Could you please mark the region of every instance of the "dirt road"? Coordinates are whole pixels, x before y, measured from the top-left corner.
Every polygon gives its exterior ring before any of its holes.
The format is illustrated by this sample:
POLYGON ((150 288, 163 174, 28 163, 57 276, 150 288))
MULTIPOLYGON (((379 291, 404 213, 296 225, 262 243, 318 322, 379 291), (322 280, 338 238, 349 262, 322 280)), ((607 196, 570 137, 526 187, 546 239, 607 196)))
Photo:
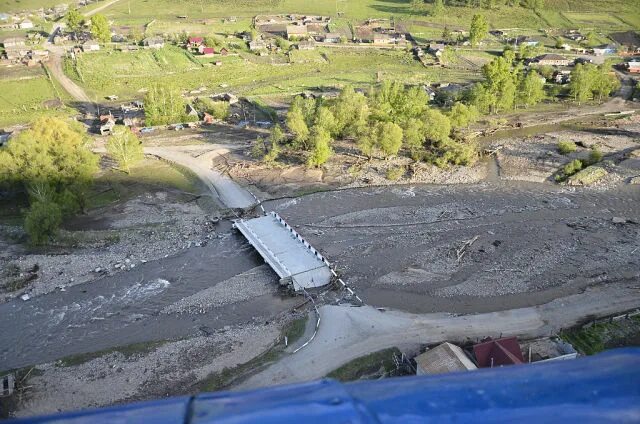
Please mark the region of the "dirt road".
POLYGON ((278 384, 287 384, 321 378, 345 363, 369 353, 395 346, 411 346, 449 341, 461 341, 489 336, 514 335, 525 338, 545 336, 567 327, 574 325, 584 318, 586 309, 594 316, 603 316, 640 307, 640 298, 636 287, 622 284, 618 286, 608 286, 590 289, 583 293, 555 300, 540 306, 484 314, 457 316, 442 313, 421 315, 392 311, 381 312, 372 307, 360 307, 322 306, 321 311, 322 322, 318 334, 312 343, 297 353, 284 358, 240 385, 238 389, 254 388, 278 384))
POLYGON ((48 46, 49 50, 51 53, 49 62, 45 65, 51 74, 74 99, 80 103, 77 108, 82 109, 91 114, 95 114, 97 110, 96 106, 83 89, 76 84, 64 74, 62 63, 62 56, 64 52, 62 48, 51 45, 48 46))
POLYGON ((85 13, 84 14, 85 17, 89 17, 104 10, 105 9, 116 3, 121 0, 111 0, 106 2, 102 5, 92 10, 85 13))
POLYGON ((163 147, 148 147, 144 149, 145 154, 153 155, 185 167, 191 170, 201 180, 205 183, 215 197, 219 199, 222 204, 230 208, 248 208, 256 204, 256 199, 245 189, 231 179, 212 169, 211 168, 211 161, 212 157, 222 154, 227 153, 228 149, 212 149, 196 157, 190 155, 182 151, 183 148, 163 147))

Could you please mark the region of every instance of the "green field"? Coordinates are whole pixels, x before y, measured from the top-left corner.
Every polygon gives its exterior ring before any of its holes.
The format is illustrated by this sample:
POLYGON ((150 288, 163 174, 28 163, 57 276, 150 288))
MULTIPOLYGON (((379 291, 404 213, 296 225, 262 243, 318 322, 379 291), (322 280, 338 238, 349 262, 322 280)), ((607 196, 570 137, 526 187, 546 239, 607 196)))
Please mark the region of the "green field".
POLYGON ((328 60, 314 62, 288 63, 287 57, 260 57, 247 53, 236 56, 218 57, 202 61, 220 60, 223 66, 196 66, 178 47, 168 47, 157 52, 145 51, 134 53, 109 52, 105 51, 82 55, 77 62, 84 81, 77 81, 93 95, 101 97, 115 93, 123 98, 140 97, 138 91, 155 82, 173 83, 188 91, 202 86, 213 88, 225 83, 235 92, 246 95, 269 95, 286 94, 316 87, 337 87, 350 83, 360 86, 366 86, 385 79, 402 81, 412 84, 441 81, 462 82, 479 77, 468 71, 434 68, 425 68, 404 50, 352 49, 321 49, 314 51, 293 53, 317 57, 321 54, 328 60))
POLYGON ((46 114, 64 114, 68 112, 63 108, 57 108, 53 101, 57 99, 59 93, 63 96, 62 100, 65 100, 64 95, 47 77, 42 68, 38 67, 30 68, 21 66, 12 68, 4 69, 0 82, 0 127, 31 121, 37 117, 46 114))

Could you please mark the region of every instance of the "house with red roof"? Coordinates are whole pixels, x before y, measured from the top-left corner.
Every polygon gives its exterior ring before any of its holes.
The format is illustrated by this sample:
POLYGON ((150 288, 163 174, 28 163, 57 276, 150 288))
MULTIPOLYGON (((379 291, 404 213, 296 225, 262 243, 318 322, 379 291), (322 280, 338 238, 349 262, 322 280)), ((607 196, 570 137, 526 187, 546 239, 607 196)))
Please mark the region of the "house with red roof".
POLYGON ((518 364, 524 363, 524 360, 521 349, 516 337, 504 337, 506 338, 494 339, 489 338, 482 342, 473 346, 473 352, 479 368, 518 364))
POLYGON ((198 48, 198 47, 204 43, 204 38, 202 37, 190 37, 188 40, 187 46, 194 49, 198 48))

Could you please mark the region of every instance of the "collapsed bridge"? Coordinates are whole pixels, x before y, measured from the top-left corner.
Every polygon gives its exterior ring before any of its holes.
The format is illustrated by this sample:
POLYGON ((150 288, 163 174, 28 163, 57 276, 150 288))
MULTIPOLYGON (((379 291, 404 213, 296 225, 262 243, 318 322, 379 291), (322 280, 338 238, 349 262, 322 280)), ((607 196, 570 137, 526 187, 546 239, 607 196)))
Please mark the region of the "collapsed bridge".
POLYGON ((302 291, 309 288, 320 287, 330 283, 333 274, 328 262, 325 258, 276 213, 272 211, 264 216, 247 220, 241 219, 234 221, 234 226, 251 244, 278 275, 282 284, 292 285, 295 291, 302 291))

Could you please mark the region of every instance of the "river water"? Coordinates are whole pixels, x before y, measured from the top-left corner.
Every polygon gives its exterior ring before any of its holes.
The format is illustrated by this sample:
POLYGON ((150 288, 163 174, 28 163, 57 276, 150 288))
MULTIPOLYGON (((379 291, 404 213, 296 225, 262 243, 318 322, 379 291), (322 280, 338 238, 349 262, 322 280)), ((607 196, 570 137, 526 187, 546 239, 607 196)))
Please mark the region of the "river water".
POLYGON ((2 339, 0 350, 0 371, 50 361, 70 355, 134 343, 184 337, 200 333, 202 327, 214 329, 250 322, 256 317, 266 319, 299 303, 299 299, 279 295, 277 288, 277 275, 273 274, 273 293, 247 301, 225 305, 199 315, 169 315, 159 313, 163 308, 183 298, 215 285, 261 264, 262 260, 240 235, 229 232, 221 239, 217 239, 200 248, 191 248, 175 256, 142 264, 131 270, 88 283, 68 287, 64 292, 59 291, 40 296, 24 302, 18 299, 0 305, 0 332, 2 339))

